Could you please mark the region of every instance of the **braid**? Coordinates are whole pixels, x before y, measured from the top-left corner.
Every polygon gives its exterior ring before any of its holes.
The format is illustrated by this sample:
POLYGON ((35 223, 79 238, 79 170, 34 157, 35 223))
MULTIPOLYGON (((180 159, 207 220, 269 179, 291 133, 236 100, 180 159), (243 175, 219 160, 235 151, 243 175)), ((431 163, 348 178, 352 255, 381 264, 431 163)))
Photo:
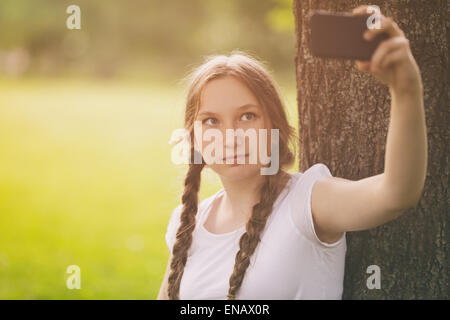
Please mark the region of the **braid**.
POLYGON ((230 286, 228 291, 227 300, 234 300, 244 278, 247 269, 250 263, 250 259, 257 247, 260 241, 260 235, 265 228, 266 222, 272 211, 273 204, 290 176, 281 170, 275 175, 268 175, 261 189, 260 198, 260 202, 253 206, 252 214, 246 225, 246 231, 241 237, 239 241, 239 250, 236 255, 234 269, 229 281, 230 286))
POLYGON ((172 250, 172 258, 170 268, 170 274, 168 280, 168 295, 170 300, 178 300, 181 280, 187 259, 187 254, 192 242, 192 234, 195 227, 195 217, 197 213, 198 205, 198 192, 200 187, 201 177, 201 172, 205 164, 203 160, 201 164, 195 164, 193 159, 195 151, 192 147, 191 152, 191 162, 184 183, 185 187, 182 197, 182 201, 183 207, 180 219, 181 221, 176 236, 176 240, 172 250))

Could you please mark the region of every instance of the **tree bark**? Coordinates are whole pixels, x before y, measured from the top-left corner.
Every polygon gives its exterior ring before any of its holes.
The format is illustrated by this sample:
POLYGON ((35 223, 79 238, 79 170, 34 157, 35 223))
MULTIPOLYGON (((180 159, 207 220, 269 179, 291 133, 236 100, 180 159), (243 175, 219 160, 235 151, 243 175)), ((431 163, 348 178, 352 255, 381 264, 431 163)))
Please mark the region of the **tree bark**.
MULTIPOLYGON (((448 63, 449 37, 449 7, 447 1, 429 1, 385 0, 369 2, 380 7, 382 13, 393 18, 405 33, 422 74, 428 141, 428 159, 427 178, 420 202, 414 209, 407 210, 398 218, 379 227, 364 231, 347 233, 347 251, 343 299, 450 299, 449 272, 449 200, 448 193, 449 171, 448 151, 449 137, 449 67, 448 63), (365 272, 370 265, 379 265, 381 273, 381 289, 369 289, 365 283, 371 274, 365 272)), ((362 3, 358 1, 342 0, 294 0, 293 8, 296 27, 296 54, 295 58, 299 117, 299 167, 302 172, 315 163, 322 162, 328 166, 333 176, 356 180, 382 173, 384 169, 384 157, 391 98, 387 87, 368 74, 357 70, 353 60, 321 59, 312 56, 309 47, 310 33, 308 16, 311 10, 320 9, 331 11, 349 11, 362 3)))

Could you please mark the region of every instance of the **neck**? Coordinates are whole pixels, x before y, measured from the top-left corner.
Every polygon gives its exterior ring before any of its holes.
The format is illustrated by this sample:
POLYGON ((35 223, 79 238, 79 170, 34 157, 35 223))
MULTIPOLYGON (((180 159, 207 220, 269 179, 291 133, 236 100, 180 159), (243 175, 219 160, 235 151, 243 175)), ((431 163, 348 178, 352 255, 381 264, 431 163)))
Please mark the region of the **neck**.
POLYGON ((260 189, 265 180, 265 176, 259 174, 259 173, 244 179, 231 181, 221 178, 225 193, 224 193, 221 205, 225 212, 229 213, 230 217, 234 219, 246 219, 251 215, 253 206, 260 201, 260 189))

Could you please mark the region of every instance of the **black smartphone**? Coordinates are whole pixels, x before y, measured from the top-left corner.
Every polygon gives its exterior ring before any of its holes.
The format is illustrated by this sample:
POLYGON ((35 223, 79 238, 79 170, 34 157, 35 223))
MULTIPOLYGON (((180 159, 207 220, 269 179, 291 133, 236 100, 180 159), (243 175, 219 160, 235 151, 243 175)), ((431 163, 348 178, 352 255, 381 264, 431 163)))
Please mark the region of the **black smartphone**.
POLYGON ((310 44, 311 51, 314 56, 329 58, 356 59, 365 61, 370 60, 373 53, 381 41, 389 38, 388 34, 384 33, 379 34, 369 42, 363 38, 364 32, 368 29, 367 24, 370 14, 364 15, 355 15, 351 13, 343 12, 331 12, 319 10, 313 12, 310 16, 311 39, 310 44))

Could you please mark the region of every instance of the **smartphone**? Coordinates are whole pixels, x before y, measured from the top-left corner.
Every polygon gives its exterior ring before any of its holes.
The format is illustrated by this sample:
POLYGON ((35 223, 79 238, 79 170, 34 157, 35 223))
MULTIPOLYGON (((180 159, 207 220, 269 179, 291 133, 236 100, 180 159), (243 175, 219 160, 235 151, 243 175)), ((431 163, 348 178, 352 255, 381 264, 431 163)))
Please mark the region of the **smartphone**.
POLYGON ((381 41, 390 37, 384 32, 378 35, 370 41, 365 40, 363 37, 364 32, 368 29, 367 24, 370 14, 364 15, 355 15, 351 13, 343 12, 330 12, 321 10, 317 10, 312 13, 310 17, 310 24, 311 32, 310 45, 311 51, 314 56, 328 58, 355 59, 365 61, 370 60, 373 53, 381 41))

